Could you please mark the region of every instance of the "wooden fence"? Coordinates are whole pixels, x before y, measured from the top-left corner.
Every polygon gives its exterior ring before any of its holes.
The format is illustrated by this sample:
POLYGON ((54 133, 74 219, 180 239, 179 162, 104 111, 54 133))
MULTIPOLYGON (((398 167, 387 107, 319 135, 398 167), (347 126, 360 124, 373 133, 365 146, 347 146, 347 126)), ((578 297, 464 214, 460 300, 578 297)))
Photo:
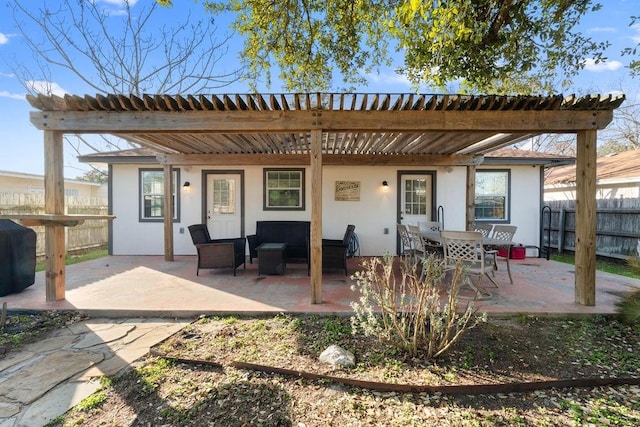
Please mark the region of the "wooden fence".
MULTIPOLYGON (((596 254, 602 256, 622 259, 626 259, 631 256, 640 256, 640 198, 628 198, 626 199, 603 199, 597 200, 596 224, 596 254)), ((543 209, 542 246, 548 245, 561 253, 565 250, 575 251, 575 201, 549 201, 544 204, 551 209, 543 209)))
MULTIPOLYGON (((67 250, 71 252, 104 246, 108 244, 108 220, 97 220, 95 221, 86 221, 81 225, 74 227, 65 227, 67 250)), ((44 214, 44 194, 16 193, 0 193, 0 214, 44 214)), ((108 214, 108 208, 106 200, 99 198, 93 198, 65 196, 65 209, 67 214, 79 214, 102 215, 108 214)), ((32 227, 37 234, 37 244, 36 253, 39 257, 45 255, 45 246, 44 227, 32 227)))

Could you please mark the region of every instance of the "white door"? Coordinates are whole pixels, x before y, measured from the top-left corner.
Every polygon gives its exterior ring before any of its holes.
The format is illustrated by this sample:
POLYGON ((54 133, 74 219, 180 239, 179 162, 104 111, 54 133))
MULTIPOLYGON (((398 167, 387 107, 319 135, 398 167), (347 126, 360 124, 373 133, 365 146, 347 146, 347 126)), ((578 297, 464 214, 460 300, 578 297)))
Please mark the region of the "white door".
POLYGON ((429 173, 422 175, 402 175, 401 184, 400 204, 401 214, 401 223, 407 225, 417 225, 417 221, 430 221, 432 213, 432 177, 429 173))
POLYGON ((208 174, 207 177, 206 205, 207 209, 207 225, 212 239, 241 237, 241 209, 240 202, 241 178, 240 174, 208 174))

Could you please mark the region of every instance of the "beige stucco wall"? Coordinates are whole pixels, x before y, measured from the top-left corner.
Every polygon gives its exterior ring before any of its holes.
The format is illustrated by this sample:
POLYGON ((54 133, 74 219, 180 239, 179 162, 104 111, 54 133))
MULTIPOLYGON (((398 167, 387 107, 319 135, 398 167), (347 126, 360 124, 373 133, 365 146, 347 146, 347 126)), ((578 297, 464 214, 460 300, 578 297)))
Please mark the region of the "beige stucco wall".
MULTIPOLYGON (((596 186, 596 199, 619 199, 640 198, 640 179, 635 179, 610 181, 599 181, 596 186)), ((576 188, 574 183, 568 184, 545 185, 544 196, 544 201, 569 200, 576 200, 576 188)))
MULTIPOLYGON (((44 177, 40 176, 16 173, 0 173, 0 193, 19 193, 44 194, 44 177)), ((88 183, 72 180, 65 180, 65 193, 74 197, 89 198, 95 198, 97 197, 106 199, 107 195, 106 185, 103 186, 98 184, 88 183)))

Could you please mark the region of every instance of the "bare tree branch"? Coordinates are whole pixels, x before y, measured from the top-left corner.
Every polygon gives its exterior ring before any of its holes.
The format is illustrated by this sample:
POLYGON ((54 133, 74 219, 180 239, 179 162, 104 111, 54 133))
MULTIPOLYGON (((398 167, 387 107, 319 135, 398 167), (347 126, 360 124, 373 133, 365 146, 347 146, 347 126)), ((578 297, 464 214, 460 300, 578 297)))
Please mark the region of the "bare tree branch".
MULTIPOLYGON (((32 2, 10 2, 14 21, 26 48, 36 59, 37 67, 29 67, 19 58, 13 59, 12 70, 28 92, 51 94, 57 89, 56 81, 64 74, 71 74, 89 90, 101 93, 133 94, 140 96, 145 93, 200 93, 215 90, 238 81, 243 75, 243 69, 236 60, 227 60, 228 44, 232 34, 226 33, 222 37, 211 19, 193 20, 190 14, 182 20, 174 14, 174 25, 155 27, 152 18, 156 13, 168 13, 155 2, 132 2, 124 0, 122 8, 116 14, 106 8, 103 2, 80 0, 63 0, 59 2, 43 2, 36 5, 32 2)), ((123 140, 69 135, 65 140, 76 154, 89 150, 93 152, 118 149, 124 146, 123 140)), ((126 148, 133 146, 127 142, 126 148)))
MULTIPOLYGON (((242 68, 238 65, 223 69, 236 61, 223 61, 228 51, 228 43, 232 34, 226 34, 220 40, 216 39, 217 29, 210 21, 200 20, 194 23, 190 15, 174 26, 151 27, 151 17, 160 8, 155 1, 148 6, 136 7, 134 12, 128 0, 124 1, 123 17, 111 14, 98 3, 79 0, 64 0, 57 9, 37 8, 17 1, 12 4, 14 19, 25 44, 39 61, 43 77, 33 79, 34 70, 28 73, 18 62, 13 70, 25 82, 33 80, 45 80, 44 76, 50 77, 50 69, 60 68, 72 73, 90 88, 100 93, 128 93, 132 94, 182 92, 186 91, 201 92, 219 88, 237 81, 242 75, 242 68), (39 31, 30 30, 35 26, 39 31)), ((26 90, 33 91, 33 87, 25 84, 26 90)))

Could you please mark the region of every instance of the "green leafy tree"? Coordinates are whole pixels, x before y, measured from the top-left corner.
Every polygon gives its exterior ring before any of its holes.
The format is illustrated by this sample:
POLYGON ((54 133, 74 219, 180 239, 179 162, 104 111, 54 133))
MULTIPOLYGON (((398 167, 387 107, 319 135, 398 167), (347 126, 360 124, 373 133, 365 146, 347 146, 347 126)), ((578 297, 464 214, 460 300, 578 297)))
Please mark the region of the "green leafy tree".
MULTIPOLYGON (((530 76, 547 88, 559 73, 565 77, 564 86, 583 67, 585 58, 594 58, 596 62, 603 60, 602 53, 608 44, 597 43, 574 29, 582 16, 601 7, 590 0, 447 0, 436 1, 416 0, 285 0, 277 2, 270 0, 220 0, 205 2, 207 8, 216 13, 231 13, 235 15, 234 30, 246 38, 242 55, 250 70, 254 82, 259 76, 270 82, 269 70, 277 64, 281 79, 289 90, 325 90, 333 86, 333 79, 339 76, 347 87, 365 82, 368 73, 380 66, 391 64, 391 47, 404 55, 404 63, 398 71, 407 76, 416 87, 425 85, 440 89, 453 82, 464 81, 464 87, 474 91, 488 91, 495 87, 522 91, 522 87, 512 87, 507 84, 523 74, 530 76)), ((156 0, 161 4, 170 5, 172 0, 156 0)))
POLYGON ((76 178, 77 180, 95 183, 108 183, 108 172, 105 170, 97 168, 93 169, 85 172, 80 176, 76 178))

